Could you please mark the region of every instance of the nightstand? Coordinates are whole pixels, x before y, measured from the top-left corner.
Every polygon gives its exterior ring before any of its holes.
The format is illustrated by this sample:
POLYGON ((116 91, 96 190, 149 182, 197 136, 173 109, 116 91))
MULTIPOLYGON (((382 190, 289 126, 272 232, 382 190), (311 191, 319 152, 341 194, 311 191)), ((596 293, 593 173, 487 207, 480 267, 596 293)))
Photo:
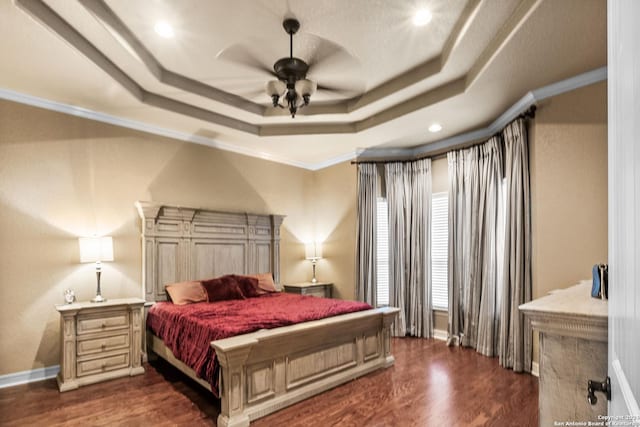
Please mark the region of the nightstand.
POLYGON ((75 389, 81 386, 124 376, 132 376, 144 373, 144 369, 141 364, 142 317, 143 299, 136 298, 114 299, 101 303, 84 302, 71 304, 57 305, 56 309, 61 315, 60 331, 61 341, 60 371, 57 377, 58 387, 61 392, 75 389))
POLYGON ((325 282, 318 282, 314 283, 308 282, 303 283, 289 284, 285 284, 284 287, 285 292, 291 293, 295 293, 303 295, 308 295, 320 297, 331 298, 332 294, 332 289, 333 283, 325 282))

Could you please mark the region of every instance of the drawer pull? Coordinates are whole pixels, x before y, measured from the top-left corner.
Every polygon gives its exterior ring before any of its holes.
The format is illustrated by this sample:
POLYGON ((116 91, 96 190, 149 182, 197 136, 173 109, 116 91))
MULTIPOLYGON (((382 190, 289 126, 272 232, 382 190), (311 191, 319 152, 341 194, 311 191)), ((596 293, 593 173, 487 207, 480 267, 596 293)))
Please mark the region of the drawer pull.
POLYGON ((101 325, 101 328, 105 328, 106 326, 105 322, 104 324, 103 322, 101 325))
POLYGON ((105 370, 107 365, 104 363, 101 365, 101 369, 104 370, 105 370))
POLYGON ((101 348, 103 351, 106 347, 106 345, 104 344, 103 345, 102 343, 101 348))

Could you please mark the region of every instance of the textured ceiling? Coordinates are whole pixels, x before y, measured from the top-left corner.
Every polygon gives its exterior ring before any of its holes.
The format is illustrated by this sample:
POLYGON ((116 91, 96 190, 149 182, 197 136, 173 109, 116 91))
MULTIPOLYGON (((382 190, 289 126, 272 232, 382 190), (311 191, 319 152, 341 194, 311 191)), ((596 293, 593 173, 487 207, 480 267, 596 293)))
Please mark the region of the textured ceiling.
POLYGON ((83 108, 194 137, 198 142, 298 165, 309 167, 351 157, 356 150, 375 147, 409 147, 428 143, 486 125, 530 90, 606 65, 606 0, 414 0, 352 0, 348 1, 288 0, 189 0, 173 1, 151 0, 16 0, 0 2, 0 88, 83 108), (272 108, 263 88, 274 61, 288 55, 288 36, 281 27, 284 17, 297 17, 302 27, 294 37, 294 55, 312 63, 309 77, 335 90, 320 90, 294 120, 283 110, 272 108), (433 14, 432 22, 422 27, 412 26, 411 17, 418 8, 428 8, 433 14), (169 40, 157 36, 152 27, 161 18, 174 27, 175 36, 169 40), (434 135, 426 130, 432 122, 442 123, 443 131, 434 135))

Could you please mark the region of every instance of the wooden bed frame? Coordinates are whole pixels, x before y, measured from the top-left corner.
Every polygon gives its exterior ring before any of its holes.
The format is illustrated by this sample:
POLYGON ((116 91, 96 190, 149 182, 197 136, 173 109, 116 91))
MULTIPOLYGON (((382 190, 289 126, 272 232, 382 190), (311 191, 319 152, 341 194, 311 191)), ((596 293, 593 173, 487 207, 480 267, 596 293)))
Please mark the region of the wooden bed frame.
MULTIPOLYGON (((221 411, 216 424, 221 427, 248 426, 251 421, 380 368, 392 366, 394 359, 390 352, 390 326, 398 312, 397 308, 379 308, 268 330, 264 330, 212 342, 221 366, 220 390, 221 411)), ((273 272, 275 282, 279 284, 279 230, 284 216, 221 212, 163 205, 146 202, 136 202, 142 220, 143 258, 143 291, 147 306, 166 299, 164 285, 173 282, 231 274, 247 274, 273 272)), ((146 330, 146 348, 164 359, 208 389, 209 384, 196 376, 194 371, 178 360, 159 338, 146 330)))

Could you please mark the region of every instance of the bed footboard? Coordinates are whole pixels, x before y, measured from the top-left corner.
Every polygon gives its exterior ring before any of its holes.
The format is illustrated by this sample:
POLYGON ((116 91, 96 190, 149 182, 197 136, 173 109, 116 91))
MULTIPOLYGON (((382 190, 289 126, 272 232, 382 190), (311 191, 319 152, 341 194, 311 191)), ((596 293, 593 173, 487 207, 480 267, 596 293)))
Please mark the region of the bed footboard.
POLYGON ((265 330, 212 342, 221 366, 220 393, 221 399, 221 413, 216 421, 219 427, 248 426, 251 421, 380 368, 391 366, 395 362, 390 350, 390 326, 399 310, 395 308, 384 307, 270 330, 265 330))

